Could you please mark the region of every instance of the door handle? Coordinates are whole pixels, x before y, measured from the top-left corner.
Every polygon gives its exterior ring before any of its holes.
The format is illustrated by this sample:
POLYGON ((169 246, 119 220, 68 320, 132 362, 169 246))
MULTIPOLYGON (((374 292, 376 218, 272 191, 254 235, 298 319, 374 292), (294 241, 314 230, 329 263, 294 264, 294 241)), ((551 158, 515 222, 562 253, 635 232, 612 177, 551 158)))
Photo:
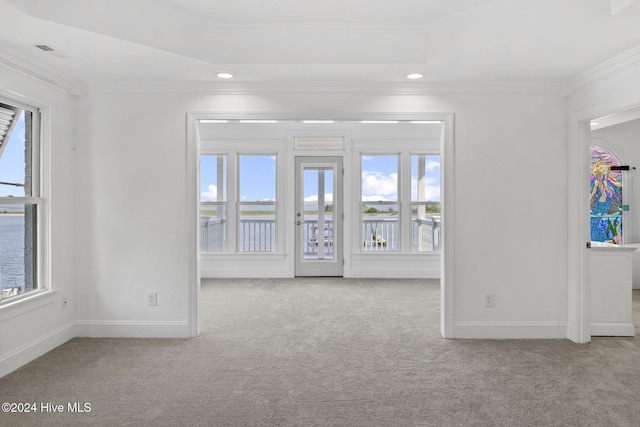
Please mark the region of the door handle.
POLYGON ((296 225, 300 225, 303 223, 300 221, 296 221, 296 225))

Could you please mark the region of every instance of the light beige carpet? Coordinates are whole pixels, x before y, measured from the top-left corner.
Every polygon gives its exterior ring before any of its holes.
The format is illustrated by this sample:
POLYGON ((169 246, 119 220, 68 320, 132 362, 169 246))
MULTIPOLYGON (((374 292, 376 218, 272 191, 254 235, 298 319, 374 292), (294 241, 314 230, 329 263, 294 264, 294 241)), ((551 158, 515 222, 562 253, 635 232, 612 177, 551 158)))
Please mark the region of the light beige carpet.
MULTIPOLYGON (((563 340, 443 340, 439 334, 439 286, 438 281, 318 279, 204 281, 203 285, 204 333, 196 339, 75 339, 0 380, 0 400, 11 402, 91 403, 91 413, 0 414, 0 425, 273 426, 640 426, 640 338, 595 338, 591 344, 579 345, 563 340)), ((639 325, 640 293, 634 294, 635 325, 639 325)))

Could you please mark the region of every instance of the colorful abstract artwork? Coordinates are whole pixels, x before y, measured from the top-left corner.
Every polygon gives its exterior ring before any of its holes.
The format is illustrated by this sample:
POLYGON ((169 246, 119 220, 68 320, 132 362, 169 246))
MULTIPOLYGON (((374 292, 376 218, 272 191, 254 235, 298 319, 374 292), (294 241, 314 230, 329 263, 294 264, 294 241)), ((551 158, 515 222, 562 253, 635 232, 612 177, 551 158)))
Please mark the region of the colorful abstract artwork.
POLYGON ((611 171, 611 166, 619 166, 618 159, 609 151, 601 147, 594 146, 590 148, 591 163, 590 168, 591 176, 590 181, 591 233, 591 241, 607 242, 617 244, 622 244, 622 173, 618 171, 611 171))

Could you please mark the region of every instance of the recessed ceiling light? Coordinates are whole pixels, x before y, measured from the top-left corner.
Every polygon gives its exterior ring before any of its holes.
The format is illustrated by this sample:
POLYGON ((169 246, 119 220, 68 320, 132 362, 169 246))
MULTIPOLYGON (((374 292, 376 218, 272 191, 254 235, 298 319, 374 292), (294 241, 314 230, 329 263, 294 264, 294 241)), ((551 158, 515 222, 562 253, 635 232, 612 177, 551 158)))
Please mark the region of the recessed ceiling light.
POLYGON ((217 77, 224 79, 229 79, 235 77, 232 74, 224 72, 222 72, 217 74, 217 77))
POLYGON ((406 78, 411 79, 421 79, 423 76, 423 74, 419 73, 411 73, 406 75, 406 78))
POLYGON ((599 122, 591 122, 590 125, 592 126, 596 126, 600 124, 599 122))

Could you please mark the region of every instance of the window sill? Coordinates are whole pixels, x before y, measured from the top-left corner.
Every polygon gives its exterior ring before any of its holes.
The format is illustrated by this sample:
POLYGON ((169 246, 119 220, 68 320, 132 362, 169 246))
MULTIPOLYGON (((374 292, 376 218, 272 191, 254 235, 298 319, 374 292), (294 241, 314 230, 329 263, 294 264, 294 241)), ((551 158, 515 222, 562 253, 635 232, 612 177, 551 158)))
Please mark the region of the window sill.
POLYGON ((352 253, 352 257, 361 257, 363 258, 375 256, 380 257, 399 257, 412 259, 427 258, 431 258, 440 257, 442 251, 426 252, 412 252, 390 251, 374 251, 364 252, 360 252, 352 253))
POLYGON ((286 254, 281 252, 238 252, 234 253, 214 252, 201 252, 201 260, 233 260, 253 258, 254 259, 274 259, 276 260, 285 258, 286 254))
POLYGON ((27 294, 6 299, 0 301, 0 323, 10 318, 15 317, 50 304, 54 302, 55 295, 57 294, 57 290, 46 290, 33 291, 27 294))

